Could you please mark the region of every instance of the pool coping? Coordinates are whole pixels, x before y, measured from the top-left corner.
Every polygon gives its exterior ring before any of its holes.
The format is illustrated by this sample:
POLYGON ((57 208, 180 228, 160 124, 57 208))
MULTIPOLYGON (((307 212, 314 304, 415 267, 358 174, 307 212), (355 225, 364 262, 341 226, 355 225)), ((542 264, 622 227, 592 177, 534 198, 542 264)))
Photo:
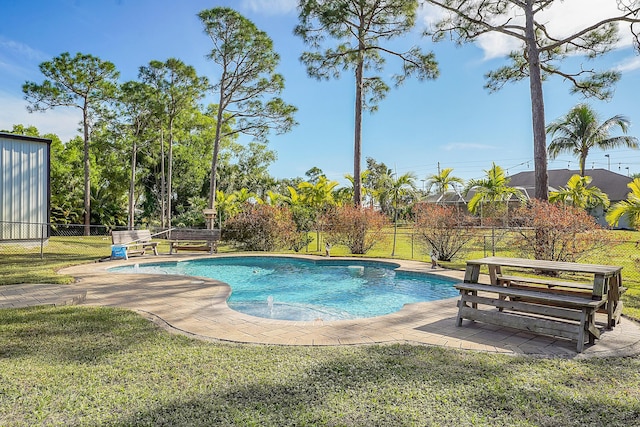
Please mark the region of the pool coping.
MULTIPOLYGON (((116 266, 202 259, 209 255, 161 255, 138 257, 123 260, 79 265, 62 269, 60 273, 76 277, 75 284, 62 286, 66 292, 86 292, 80 303, 86 305, 123 307, 134 310, 169 330, 201 339, 248 344, 321 346, 326 345, 349 345, 407 343, 506 354, 548 357, 581 358, 640 355, 640 325, 624 317, 619 325, 611 330, 604 330, 600 339, 579 354, 575 350, 575 344, 568 341, 480 323, 465 321, 462 327, 455 326, 458 297, 435 301, 407 304, 398 312, 373 318, 329 321, 290 321, 259 318, 234 311, 225 304, 231 290, 227 284, 208 278, 166 275, 113 273, 107 270, 116 266)), ((375 262, 396 264, 401 271, 434 274, 462 280, 465 272, 439 268, 433 271, 430 264, 413 260, 349 257, 330 257, 331 261, 375 262)), ((254 253, 233 253, 210 256, 215 258, 245 256, 302 258, 317 261, 328 260, 322 256, 254 253)))

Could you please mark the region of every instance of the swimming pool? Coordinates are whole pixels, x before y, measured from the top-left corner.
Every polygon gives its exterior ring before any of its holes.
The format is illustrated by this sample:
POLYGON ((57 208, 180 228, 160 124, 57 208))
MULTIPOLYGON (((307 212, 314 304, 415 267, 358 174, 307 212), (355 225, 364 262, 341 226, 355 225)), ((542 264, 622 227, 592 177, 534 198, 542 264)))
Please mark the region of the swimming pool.
POLYGON ((286 320, 312 321, 320 319, 325 321, 374 317, 395 312, 408 303, 438 300, 457 296, 458 292, 454 287, 456 280, 433 275, 395 271, 397 264, 362 260, 315 260, 286 257, 234 256, 174 262, 153 263, 109 269, 116 272, 160 274, 174 274, 212 278, 229 284, 233 292, 226 303, 234 310, 259 317, 286 320))

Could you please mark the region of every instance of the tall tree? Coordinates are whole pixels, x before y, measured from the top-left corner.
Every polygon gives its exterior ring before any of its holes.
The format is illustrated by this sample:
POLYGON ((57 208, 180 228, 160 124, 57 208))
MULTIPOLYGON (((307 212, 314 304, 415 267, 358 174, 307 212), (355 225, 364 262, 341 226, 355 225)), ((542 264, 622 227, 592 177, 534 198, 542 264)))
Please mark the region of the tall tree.
POLYGON ((549 143, 548 151, 550 159, 555 159, 560 153, 567 152, 575 155, 579 158, 580 175, 584 178, 586 160, 590 150, 594 148, 605 150, 621 147, 626 147, 634 149, 639 149, 637 138, 629 136, 610 136, 611 130, 617 127, 626 135, 630 122, 626 117, 619 115, 610 118, 601 123, 596 112, 588 104, 579 104, 570 110, 566 116, 555 121, 547 127, 546 132, 552 136, 559 135, 549 143))
POLYGON ((394 50, 392 40, 408 33, 414 26, 418 4, 418 0, 301 0, 299 4, 299 16, 300 22, 295 31, 313 50, 302 54, 301 59, 306 66, 309 75, 320 80, 325 80, 331 77, 338 78, 343 70, 353 70, 355 77, 354 168, 354 204, 359 207, 362 202, 361 162, 362 142, 362 110, 376 111, 379 101, 385 97, 389 87, 380 75, 364 75, 368 71, 381 72, 387 56, 396 57, 401 63, 401 72, 392 77, 397 87, 409 76, 416 75, 420 80, 437 78, 438 73, 437 64, 433 53, 425 53, 416 46, 405 52, 394 50), (322 51, 326 36, 336 40, 338 46, 322 51))
POLYGON ((438 41, 450 33, 456 35, 459 43, 473 42, 490 33, 498 33, 519 42, 520 48, 509 54, 510 64, 488 73, 486 87, 491 91, 497 91, 508 83, 529 79, 532 118, 535 172, 535 197, 542 200, 548 200, 548 186, 545 117, 542 82, 552 75, 559 76, 572 84, 572 92, 578 92, 584 95, 605 99, 611 97, 611 87, 619 78, 619 72, 608 70, 602 72, 586 68, 582 64, 574 71, 561 70, 560 63, 567 57, 582 54, 593 59, 613 49, 618 40, 618 23, 629 23, 637 42, 638 34, 632 26, 640 21, 640 3, 636 0, 615 0, 620 11, 616 16, 607 17, 568 33, 566 25, 557 25, 558 31, 551 31, 552 24, 544 13, 563 0, 422 0, 438 7, 445 12, 445 17, 437 22, 434 29, 428 33, 438 41))
POLYGON ((125 137, 130 140, 131 147, 130 170, 130 180, 128 200, 128 216, 127 225, 129 229, 134 229, 135 196, 137 157, 139 148, 145 137, 145 133, 150 125, 153 123, 154 115, 154 110, 152 102, 153 98, 150 87, 144 83, 133 81, 129 81, 121 85, 119 93, 119 100, 118 104, 120 112, 120 116, 125 124, 125 137))
POLYGON ((101 60, 93 55, 78 53, 73 57, 66 51, 51 61, 42 62, 39 66, 40 70, 45 77, 43 84, 27 81, 22 88, 25 98, 30 104, 27 108, 29 112, 46 110, 58 107, 71 107, 80 109, 82 113, 82 123, 84 147, 84 213, 85 235, 89 235, 91 218, 91 198, 90 159, 89 155, 91 127, 105 112, 105 106, 114 96, 119 75, 113 63, 101 60))
MULTIPOLYGON (((210 179, 209 206, 213 210, 215 205, 217 164, 221 140, 226 137, 239 134, 246 134, 264 142, 272 129, 279 133, 287 132, 296 124, 293 116, 297 107, 287 104, 278 96, 284 88, 284 77, 275 72, 280 58, 273 48, 273 42, 265 32, 259 30, 255 24, 231 8, 220 7, 201 11, 198 15, 204 26, 204 30, 213 43, 213 47, 207 57, 219 66, 219 73, 213 89, 218 95, 217 119, 210 179), (228 131, 224 132, 226 126, 230 126, 228 131)), ((213 220, 209 226, 213 227, 213 220)))
POLYGON ((171 227, 172 190, 174 131, 175 123, 180 114, 192 109, 198 100, 204 96, 208 84, 206 78, 197 76, 196 69, 173 57, 164 62, 158 61, 151 61, 148 66, 139 68, 139 76, 143 82, 153 87, 156 91, 156 98, 158 110, 166 120, 166 124, 168 132, 168 143, 166 193, 166 213, 162 212, 163 221, 162 226, 171 227))

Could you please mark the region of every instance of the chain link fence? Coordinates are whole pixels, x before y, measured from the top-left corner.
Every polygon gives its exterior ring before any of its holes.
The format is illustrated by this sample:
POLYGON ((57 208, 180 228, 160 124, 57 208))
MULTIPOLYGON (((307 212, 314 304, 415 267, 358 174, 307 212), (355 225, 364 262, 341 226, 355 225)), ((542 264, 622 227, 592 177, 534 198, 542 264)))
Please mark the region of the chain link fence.
MULTIPOLYGON (((0 222, 0 259, 6 262, 16 259, 30 258, 69 261, 85 261, 110 259, 111 253, 111 228, 105 226, 64 224, 0 222)), ((514 253, 513 239, 517 237, 507 229, 495 229, 477 228, 473 236, 456 255, 453 266, 463 268, 466 259, 490 256, 516 256, 523 255, 514 253)), ((593 263, 622 265, 625 282, 640 286, 640 235, 636 233, 629 233, 628 238, 608 241, 605 250, 589 254, 589 262, 593 263)), ((402 227, 396 233, 390 232, 386 233, 386 239, 367 255, 379 257, 393 257, 428 261, 431 248, 421 242, 417 234, 409 227, 402 227)), ((313 241, 299 253, 324 253, 324 234, 312 232, 313 241)), ((168 253, 169 249, 163 229, 150 229, 152 236, 159 242, 158 249, 160 253, 168 253)))
MULTIPOLYGON (((0 222, 0 256, 11 261, 11 256, 30 257, 45 259, 70 259, 99 260, 111 257, 111 231, 125 228, 112 228, 100 225, 58 224, 14 222, 0 222)), ((160 239, 164 237, 163 229, 152 230, 156 238, 160 239)), ((168 252, 168 245, 161 240, 159 246, 168 252)))

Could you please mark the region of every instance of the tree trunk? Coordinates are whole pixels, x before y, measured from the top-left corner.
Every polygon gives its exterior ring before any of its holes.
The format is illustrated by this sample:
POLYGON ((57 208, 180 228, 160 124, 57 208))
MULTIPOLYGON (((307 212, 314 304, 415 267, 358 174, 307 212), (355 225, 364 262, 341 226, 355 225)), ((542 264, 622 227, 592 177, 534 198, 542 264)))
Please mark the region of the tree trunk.
POLYGON ((584 177, 585 176, 586 158, 587 157, 585 154, 581 154, 580 157, 579 162, 580 172, 580 176, 584 177))
POLYGON ((530 92, 532 109, 532 114, 534 149, 535 185, 535 198, 541 200, 548 201, 548 195, 547 150, 546 143, 545 115, 540 62, 540 53, 536 41, 533 10, 534 4, 534 0, 527 0, 525 9, 526 29, 526 48, 529 71, 530 92))
POLYGON ((161 227, 164 228, 166 227, 166 218, 165 199, 166 195, 165 178, 165 155, 164 146, 163 131, 161 128, 161 227))
MULTIPOLYGON (((223 118, 223 105, 224 99, 223 86, 221 83, 217 117, 216 130, 215 135, 211 170, 210 181, 209 208, 215 212, 215 200, 217 188, 217 183, 216 176, 218 155, 219 151, 223 118)), ((211 229, 215 228, 215 213, 207 224, 207 228, 211 229)), ((225 72, 221 78, 221 82, 224 82, 225 72)))
POLYGON ((360 207, 362 202, 361 189, 362 184, 361 175, 361 154, 362 150, 361 146, 362 130, 363 87, 364 62, 363 55, 364 44, 360 42, 359 62, 356 68, 356 76, 355 117, 354 140, 354 207, 360 207))
POLYGON ((84 155, 83 159, 84 165, 84 235, 89 237, 90 233, 91 209, 90 180, 90 167, 89 144, 89 130, 87 105, 83 109, 83 125, 84 147, 84 155))
POLYGON ((137 143, 134 137, 132 149, 131 166, 131 173, 129 194, 128 207, 128 229, 133 231, 134 227, 134 213, 135 205, 134 201, 135 185, 135 180, 137 157, 137 143))
POLYGON ((169 141, 168 160, 167 183, 167 203, 166 207, 167 211, 167 228, 171 228, 172 218, 171 202, 172 194, 172 178, 173 148, 173 116, 169 123, 169 141))

